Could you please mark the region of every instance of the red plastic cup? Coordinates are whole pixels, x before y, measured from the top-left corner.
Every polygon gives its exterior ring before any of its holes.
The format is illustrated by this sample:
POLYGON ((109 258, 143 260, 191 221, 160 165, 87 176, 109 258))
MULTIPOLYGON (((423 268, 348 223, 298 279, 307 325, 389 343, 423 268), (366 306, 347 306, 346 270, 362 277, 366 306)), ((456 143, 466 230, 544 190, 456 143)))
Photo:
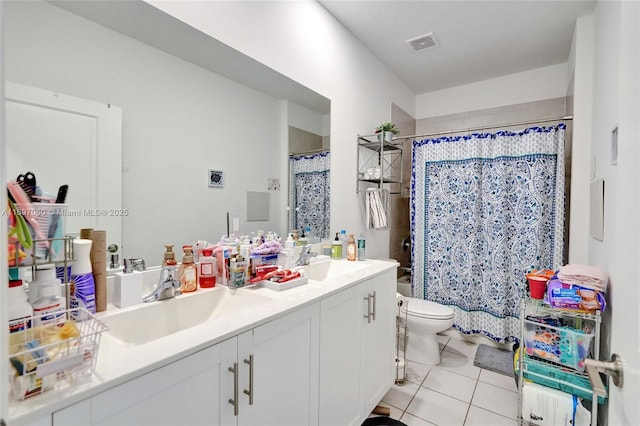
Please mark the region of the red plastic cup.
POLYGON ((543 299, 545 294, 548 281, 548 277, 537 275, 528 275, 527 278, 529 286, 530 294, 531 298, 538 299, 543 299))

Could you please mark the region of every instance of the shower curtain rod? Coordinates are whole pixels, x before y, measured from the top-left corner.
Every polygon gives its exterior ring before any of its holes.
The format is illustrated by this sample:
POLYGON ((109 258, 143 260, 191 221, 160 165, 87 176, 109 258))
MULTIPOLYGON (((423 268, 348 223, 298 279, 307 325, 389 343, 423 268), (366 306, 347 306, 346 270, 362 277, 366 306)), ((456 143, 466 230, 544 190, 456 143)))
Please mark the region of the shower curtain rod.
POLYGON ((405 139, 421 138, 435 136, 458 133, 468 133, 468 132, 505 127, 520 126, 555 121, 568 121, 573 120, 573 115, 569 115, 561 117, 536 120, 503 124, 462 129, 429 133, 404 136, 398 136, 393 138, 394 140, 405 139))
POLYGON ((314 149, 303 152, 295 153, 290 153, 289 156, 305 155, 319 153, 325 152, 329 152, 331 150, 328 148, 323 148, 319 149, 314 149))

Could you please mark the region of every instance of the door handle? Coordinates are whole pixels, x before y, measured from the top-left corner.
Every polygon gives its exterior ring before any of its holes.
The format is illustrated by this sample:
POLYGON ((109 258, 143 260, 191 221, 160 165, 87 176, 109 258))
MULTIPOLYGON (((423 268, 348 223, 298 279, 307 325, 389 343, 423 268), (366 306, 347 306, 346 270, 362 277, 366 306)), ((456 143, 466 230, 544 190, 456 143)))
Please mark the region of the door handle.
POLYGON ((253 384, 254 380, 254 355, 250 354, 248 359, 244 359, 244 363, 249 365, 249 389, 244 389, 243 392, 249 396, 249 405, 253 405, 254 392, 254 388, 253 384))
POLYGON ((373 299, 373 304, 372 302, 373 307, 371 315, 372 315, 372 318, 375 322, 376 312, 376 302, 377 300, 376 295, 376 291, 373 291, 372 297, 373 299))
POLYGON ((363 298, 363 299, 367 301, 367 314, 362 317, 367 318, 369 324, 370 323, 371 323, 372 318, 371 315, 371 295, 368 294, 367 296, 363 298))
POLYGON ((228 402, 234 406, 234 416, 238 416, 238 368, 237 363, 234 363, 234 366, 228 368, 228 371, 232 372, 234 376, 234 395, 233 399, 229 399, 229 401, 228 402))
POLYGON ((599 373, 602 373, 611 377, 615 386, 619 387, 623 387, 623 362, 619 355, 613 353, 610 361, 601 361, 587 358, 585 361, 586 370, 594 392, 598 396, 606 397, 607 392, 599 373))

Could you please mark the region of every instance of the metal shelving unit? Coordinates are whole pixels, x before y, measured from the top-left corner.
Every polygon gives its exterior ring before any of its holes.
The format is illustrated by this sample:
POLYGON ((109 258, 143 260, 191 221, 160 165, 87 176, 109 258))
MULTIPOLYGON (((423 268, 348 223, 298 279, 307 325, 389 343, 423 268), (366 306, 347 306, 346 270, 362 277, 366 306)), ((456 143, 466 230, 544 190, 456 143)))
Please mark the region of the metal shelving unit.
POLYGON ((392 194, 400 193, 402 181, 402 168, 403 144, 404 138, 394 138, 392 132, 382 132, 374 135, 358 135, 358 173, 357 177, 358 185, 358 192, 374 187, 381 188, 386 186, 392 194))
POLYGON ((521 304, 520 332, 521 340, 521 347, 518 362, 518 420, 520 425, 536 425, 523 418, 523 391, 525 380, 529 380, 536 383, 570 393, 580 392, 591 395, 591 426, 597 426, 598 410, 598 396, 593 391, 586 371, 581 371, 527 354, 525 336, 525 324, 539 324, 533 321, 526 319, 527 315, 532 314, 538 316, 550 316, 567 319, 574 322, 577 328, 586 322, 593 325, 593 332, 594 336, 591 345, 590 357, 599 360, 600 333, 601 319, 600 311, 596 311, 594 314, 555 309, 537 300, 525 297, 521 304), (558 375, 540 372, 545 371, 558 372, 558 375))

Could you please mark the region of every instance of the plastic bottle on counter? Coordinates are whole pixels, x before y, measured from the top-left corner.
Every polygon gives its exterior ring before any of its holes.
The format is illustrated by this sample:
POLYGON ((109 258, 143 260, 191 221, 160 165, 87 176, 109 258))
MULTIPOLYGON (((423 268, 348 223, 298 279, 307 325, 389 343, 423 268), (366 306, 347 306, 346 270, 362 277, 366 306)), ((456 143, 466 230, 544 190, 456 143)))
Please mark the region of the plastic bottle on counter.
POLYGON ((216 282, 217 269, 216 266, 216 258, 212 257, 213 250, 209 248, 202 249, 202 255, 199 262, 199 283, 201 288, 211 288, 215 286, 216 282))
MULTIPOLYGON (((70 296, 70 308, 83 308, 91 314, 96 314, 95 285, 90 259, 90 252, 92 244, 92 240, 88 239, 74 239, 72 243, 76 260, 71 266, 71 270, 72 292, 70 296)), ((75 310, 71 313, 74 320, 87 320, 89 317, 84 311, 75 310)))
POLYGON ((14 333, 19 332, 31 327, 31 324, 33 312, 31 305, 29 304, 27 295, 23 288, 23 283, 21 279, 9 280, 9 289, 7 293, 7 297, 9 324, 9 333, 14 333))
POLYGON ((185 245, 183 248, 183 257, 178 274, 180 283, 180 289, 182 293, 197 291, 198 282, 197 277, 197 268, 193 261, 193 248, 189 245, 185 245))
POLYGON ((361 261, 365 260, 365 238, 363 234, 360 234, 358 238, 357 247, 357 261, 361 261))
POLYGON ((340 232, 340 239, 342 247, 342 256, 341 256, 343 259, 347 257, 348 245, 348 241, 347 237, 346 230, 342 229, 340 232))
POLYGON ((334 259, 341 259, 342 257, 342 244, 339 238, 339 233, 336 233, 336 235, 335 239, 332 243, 331 248, 331 258, 334 259))
POLYGON ((356 245, 355 241, 354 236, 353 234, 349 234, 348 238, 347 251, 347 260, 352 261, 356 261, 356 245))

